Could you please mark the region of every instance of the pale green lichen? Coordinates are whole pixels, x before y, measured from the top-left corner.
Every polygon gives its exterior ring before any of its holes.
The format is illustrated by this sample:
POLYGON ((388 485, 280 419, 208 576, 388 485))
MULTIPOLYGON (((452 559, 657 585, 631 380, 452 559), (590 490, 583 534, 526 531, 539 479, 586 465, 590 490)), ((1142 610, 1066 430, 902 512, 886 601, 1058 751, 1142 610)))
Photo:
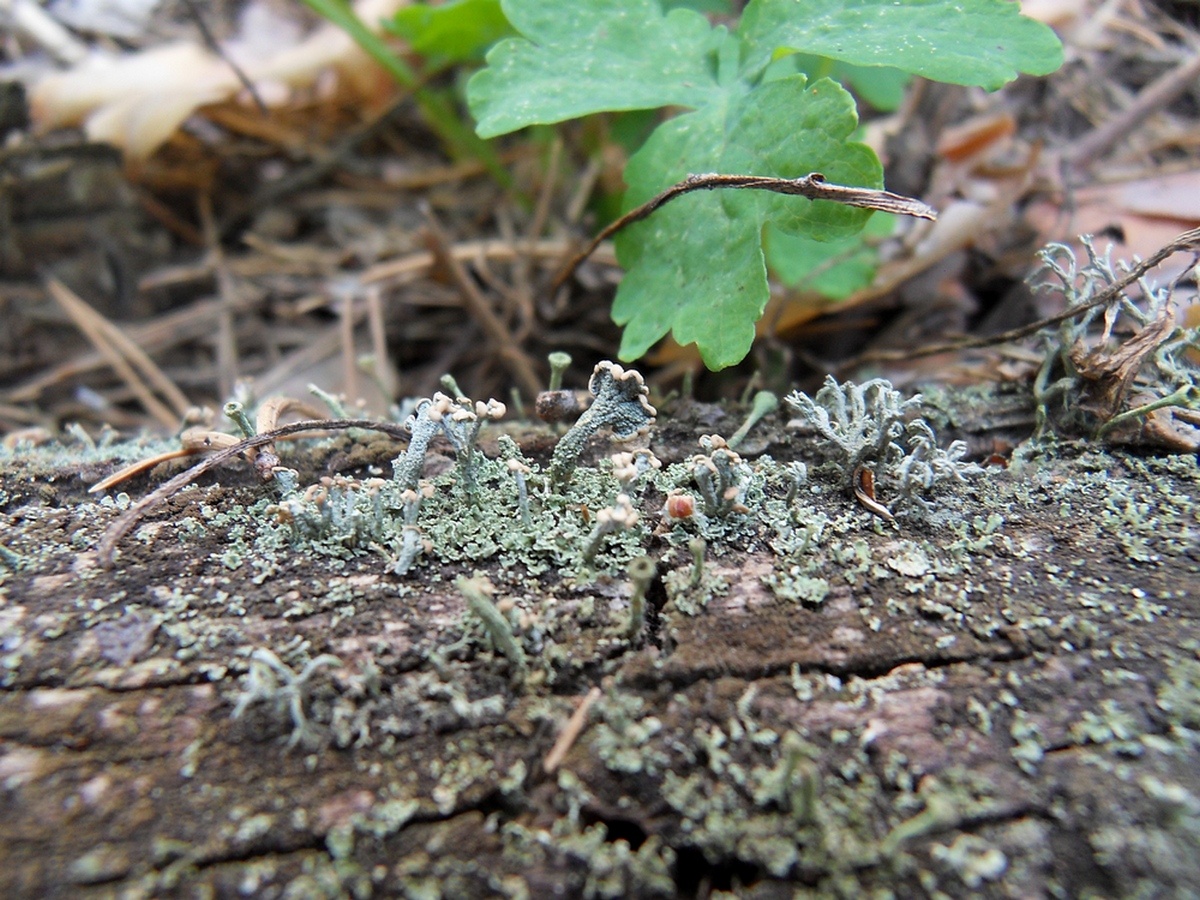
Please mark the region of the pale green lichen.
MULTIPOLYGON (((1175 324, 1174 284, 1163 288, 1141 277, 1137 292, 1118 290, 1107 301, 1093 305, 1106 292, 1110 292, 1131 267, 1111 260, 1111 247, 1101 255, 1088 235, 1080 239, 1088 260, 1081 265, 1071 247, 1053 242, 1038 253, 1042 265, 1030 280, 1040 290, 1062 293, 1068 310, 1079 306, 1082 311, 1040 334, 1045 356, 1033 383, 1037 417, 1035 437, 1041 437, 1051 428, 1064 435, 1088 434, 1102 438, 1120 426, 1144 419, 1153 412, 1173 408, 1200 409, 1200 370, 1193 355, 1200 346, 1200 327, 1185 327, 1175 324)), ((1200 429, 1193 420, 1172 416, 1162 427, 1174 434, 1176 446, 1200 446, 1200 429)))
POLYGON ((465 599, 471 613, 482 625, 492 643, 508 660, 513 669, 515 680, 520 681, 526 677, 527 665, 524 651, 515 636, 511 624, 491 598, 494 588, 486 579, 476 578, 472 580, 459 575, 455 583, 465 599))
POLYGON ((628 370, 610 361, 603 361, 596 366, 587 388, 594 398, 593 402, 555 446, 550 467, 550 481, 553 488, 562 489, 570 479, 587 440, 602 428, 610 428, 616 440, 630 440, 646 431, 655 420, 656 410, 649 402, 647 389, 641 375, 633 369, 628 370))
POLYGON ((891 503, 900 511, 928 513, 931 508, 925 497, 944 484, 960 482, 983 471, 978 466, 965 460, 967 445, 957 440, 944 450, 938 447, 932 426, 920 416, 922 400, 920 394, 906 399, 885 379, 873 379, 860 385, 849 382, 840 384, 830 375, 813 398, 796 390, 784 400, 800 416, 799 425, 819 436, 818 450, 826 459, 825 469, 831 470, 847 489, 855 489, 863 469, 873 472, 874 481, 896 498, 891 503))
POLYGON ((306 710, 313 677, 324 667, 341 667, 341 660, 330 654, 323 654, 311 660, 298 672, 287 666, 268 648, 258 648, 252 653, 244 687, 235 704, 232 714, 234 720, 242 718, 250 707, 264 703, 277 719, 287 715, 292 725, 292 732, 286 744, 289 748, 297 745, 312 746, 321 742, 321 734, 310 719, 306 710))
POLYGON ((704 514, 711 517, 719 517, 750 512, 744 501, 752 485, 752 470, 719 434, 700 437, 699 443, 704 453, 693 456, 687 463, 704 504, 704 514))

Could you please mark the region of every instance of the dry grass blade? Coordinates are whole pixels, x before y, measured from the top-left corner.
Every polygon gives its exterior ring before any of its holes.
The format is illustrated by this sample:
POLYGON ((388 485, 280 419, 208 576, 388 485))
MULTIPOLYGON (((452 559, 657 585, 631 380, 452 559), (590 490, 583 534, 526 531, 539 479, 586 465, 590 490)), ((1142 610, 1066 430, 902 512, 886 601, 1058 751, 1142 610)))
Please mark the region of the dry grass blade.
POLYGON ((365 419, 328 419, 324 420, 304 420, 247 438, 221 450, 171 479, 133 505, 113 522, 106 531, 97 548, 100 564, 105 568, 112 568, 114 550, 121 539, 152 508, 206 472, 242 454, 268 445, 282 438, 310 431, 335 431, 355 428, 377 431, 397 439, 407 440, 409 433, 402 424, 365 419))
POLYGON ((182 392, 136 344, 130 340, 114 325, 61 282, 49 276, 46 280, 46 289, 127 384, 147 410, 167 428, 174 428, 190 406, 182 392), (172 409, 156 397, 151 385, 171 404, 172 409))
POLYGON ((433 241, 433 254, 447 269, 459 289, 468 312, 477 322, 498 356, 520 387, 528 396, 535 397, 542 388, 542 381, 537 375, 528 356, 522 352, 518 344, 465 270, 461 261, 453 254, 445 233, 428 207, 425 211, 427 224, 433 241))

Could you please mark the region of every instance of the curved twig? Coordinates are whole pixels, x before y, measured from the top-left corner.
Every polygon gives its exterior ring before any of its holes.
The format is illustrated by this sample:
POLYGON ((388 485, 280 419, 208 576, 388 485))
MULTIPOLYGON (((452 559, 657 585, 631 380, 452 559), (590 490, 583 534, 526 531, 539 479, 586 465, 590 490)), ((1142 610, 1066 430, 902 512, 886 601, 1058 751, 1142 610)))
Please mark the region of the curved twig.
POLYGON ((1200 227, 1184 232, 1145 260, 1136 263, 1128 272, 1085 303, 1072 306, 1062 312, 995 335, 929 344, 915 349, 877 350, 865 353, 839 366, 842 370, 852 368, 867 362, 902 361, 944 353, 983 348, 1011 342, 1073 318, 1087 311, 1106 304, 1176 252, 1200 246, 1200 227))
POLYGON ((557 291, 604 240, 631 224, 646 218, 666 203, 682 195, 700 190, 731 189, 753 189, 806 197, 811 200, 825 200, 862 208, 935 220, 938 214, 933 208, 915 199, 883 190, 849 187, 830 183, 818 172, 793 179, 766 176, 709 174, 691 175, 612 222, 594 237, 587 246, 569 261, 553 280, 550 291, 557 291))
POLYGON ((171 479, 130 507, 108 527, 97 548, 100 565, 108 570, 113 567, 113 555, 117 544, 150 509, 211 469, 249 450, 268 445, 281 438, 305 431, 334 431, 355 428, 377 431, 399 439, 408 439, 408 432, 402 424, 365 419, 330 419, 326 420, 306 420, 285 425, 270 431, 254 435, 217 452, 171 479))

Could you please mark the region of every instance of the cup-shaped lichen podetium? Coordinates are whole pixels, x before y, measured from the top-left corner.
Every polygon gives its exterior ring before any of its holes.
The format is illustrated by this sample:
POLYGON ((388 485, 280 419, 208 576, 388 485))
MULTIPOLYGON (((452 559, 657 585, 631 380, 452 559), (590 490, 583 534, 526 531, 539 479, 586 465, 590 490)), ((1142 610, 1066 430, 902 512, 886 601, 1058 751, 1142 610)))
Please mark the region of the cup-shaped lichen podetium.
POLYGON ((637 371, 623 367, 610 361, 602 361, 596 365, 588 387, 595 400, 556 445, 550 464, 550 480, 553 488, 561 488, 569 482, 586 441, 601 428, 610 427, 616 440, 629 440, 646 431, 655 420, 656 410, 648 401, 648 390, 642 377, 637 371))

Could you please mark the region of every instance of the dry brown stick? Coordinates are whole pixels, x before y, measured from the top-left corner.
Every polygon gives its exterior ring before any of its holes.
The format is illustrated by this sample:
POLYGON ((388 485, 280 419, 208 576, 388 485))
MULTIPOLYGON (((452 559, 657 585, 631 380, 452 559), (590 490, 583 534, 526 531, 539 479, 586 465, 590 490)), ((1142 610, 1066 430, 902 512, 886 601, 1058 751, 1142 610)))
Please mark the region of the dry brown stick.
POLYGON ((108 527, 97 548, 99 562, 106 569, 113 567, 113 554, 119 541, 150 509, 206 472, 248 451, 265 446, 285 437, 308 431, 334 431, 355 428, 377 431, 397 439, 407 440, 410 435, 402 424, 365 419, 328 419, 324 420, 304 420, 255 435, 217 452, 171 479, 130 507, 108 527))
POLYGON ((1131 270, 1086 303, 1073 306, 1062 312, 996 335, 931 344, 914 349, 878 350, 862 354, 839 368, 851 368, 867 362, 896 361, 913 359, 943 353, 982 348, 1010 342, 1031 335, 1045 328, 1073 318, 1089 310, 1110 302, 1124 290, 1176 252, 1200 246, 1200 228, 1186 231, 1144 261, 1136 263, 1131 270))
MULTIPOLYGON (((167 428, 175 428, 186 407, 186 399, 182 408, 174 412, 156 396, 151 388, 136 371, 129 354, 129 341, 121 347, 116 328, 64 284, 51 276, 46 278, 45 284, 48 291, 70 316, 85 335, 107 360, 119 377, 125 382, 147 411, 167 428)), ((149 364, 152 369, 158 370, 146 356, 143 361, 149 364)), ((162 379, 169 382, 163 374, 162 379)))
POLYGON ((489 303, 472 280, 459 259, 455 256, 444 232, 430 208, 426 206, 424 210, 426 220, 433 242, 432 250, 440 263, 445 266, 459 289, 468 312, 480 326, 493 348, 527 396, 534 397, 542 390, 542 381, 537 375, 528 357, 523 353, 489 303))
POLYGON ((1148 117, 1171 102, 1200 79, 1200 53, 1196 53, 1152 82, 1139 92, 1133 102, 1109 121, 1088 133, 1064 152, 1063 158, 1071 166, 1085 168, 1113 146, 1116 142, 1124 139, 1148 117))
POLYGON ((551 292, 557 291, 601 242, 631 224, 646 218, 666 203, 685 194, 700 190, 733 189, 754 189, 805 197, 811 200, 825 200, 856 207, 935 220, 938 214, 933 208, 915 199, 887 191, 843 186, 830 183, 818 172, 793 179, 765 176, 709 174, 691 175, 606 226, 587 246, 568 262, 551 283, 551 292))
POLYGON ((593 686, 582 699, 564 727, 543 762, 543 771, 547 774, 553 774, 565 758, 567 754, 585 727, 588 714, 592 706, 601 696, 601 688, 593 686))
POLYGON ((238 304, 238 289, 225 259, 212 210, 211 194, 203 193, 198 197, 198 206, 206 248, 216 279, 220 303, 217 320, 216 353, 219 397, 228 397, 232 395, 234 384, 238 377, 238 356, 233 314, 238 304))

